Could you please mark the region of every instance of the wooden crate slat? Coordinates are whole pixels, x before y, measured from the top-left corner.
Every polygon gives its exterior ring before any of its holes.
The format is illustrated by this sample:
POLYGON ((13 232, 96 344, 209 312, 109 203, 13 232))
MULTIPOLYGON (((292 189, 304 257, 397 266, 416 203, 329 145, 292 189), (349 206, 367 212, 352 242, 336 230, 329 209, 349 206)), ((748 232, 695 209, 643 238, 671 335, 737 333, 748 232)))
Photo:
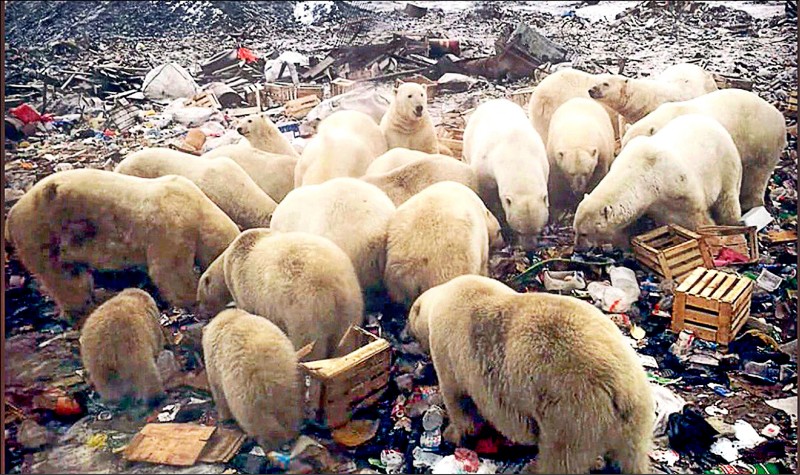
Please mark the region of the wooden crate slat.
POLYGON ((701 297, 708 298, 721 284, 728 277, 723 273, 718 273, 714 278, 709 284, 700 294, 701 297))
POLYGON ((732 290, 722 297, 721 301, 727 303, 731 303, 744 291, 748 284, 752 282, 748 280, 740 280, 732 290))
POLYGON ((718 326, 718 314, 706 312, 688 308, 689 302, 691 299, 690 295, 687 299, 687 307, 685 311, 684 316, 690 321, 714 327, 718 326))
POLYGON ((691 288, 700 278, 704 273, 705 269, 701 268, 697 268, 688 278, 679 285, 676 291, 681 292, 687 292, 689 288, 691 288))
POLYGON ((679 225, 671 225, 671 227, 676 234, 685 238, 690 239, 698 240, 702 237, 700 235, 690 230, 679 225))
POLYGON ((685 266, 686 264, 696 260, 702 262, 703 261, 702 257, 699 253, 699 247, 696 246, 687 253, 676 256, 671 259, 666 259, 669 265, 673 270, 677 270, 677 268, 685 266))
POLYGON ((665 256, 668 258, 674 257, 694 249, 695 247, 699 247, 698 242, 689 240, 676 245, 669 248, 664 251, 665 256))
POLYGON ((686 301, 686 308, 692 307, 701 308, 717 313, 719 310, 719 302, 708 300, 692 294, 687 294, 686 301))
POLYGON ((667 247, 671 247, 678 244, 683 241, 679 238, 673 235, 666 235, 648 241, 647 244, 652 247, 656 249, 667 247))
POLYGON ((652 270, 659 274, 661 274, 660 266, 658 265, 657 261, 653 258, 651 254, 642 251, 638 251, 634 248, 634 253, 636 258, 642 263, 652 270))
POLYGON ((678 282, 682 281, 684 277, 688 276, 692 271, 692 270, 703 266, 702 258, 696 257, 692 260, 687 262, 687 263, 680 267, 673 269, 673 278, 678 282))
POLYGON ((716 341, 717 331, 709 328, 697 325, 692 323, 686 322, 685 324, 685 328, 694 332, 696 336, 702 339, 709 341, 716 341))
POLYGON ((693 237, 694 233, 675 225, 667 225, 635 237, 631 241, 635 256, 643 266, 649 268, 665 279, 673 279, 680 283, 693 269, 706 265, 706 260, 703 250, 703 244, 700 240, 693 237))
POLYGON ((699 294, 701 290, 705 288, 705 287, 713 278, 716 272, 712 270, 706 270, 705 274, 687 293, 690 294, 699 294))
POLYGON ((666 227, 661 227, 649 232, 643 234, 636 237, 635 239, 642 243, 646 243, 654 239, 663 235, 669 234, 669 228, 665 226, 666 227))
POLYGON ((736 335, 739 331, 744 325, 747 321, 750 311, 749 307, 744 309, 737 317, 732 325, 733 327, 732 335, 736 335))
POLYGON ((742 294, 733 305, 734 313, 738 313, 744 306, 749 306, 752 295, 753 287, 749 285, 746 290, 742 294))
POLYGON ((737 281, 736 276, 730 274, 726 274, 726 279, 720 286, 711 296, 710 298, 719 300, 737 281))

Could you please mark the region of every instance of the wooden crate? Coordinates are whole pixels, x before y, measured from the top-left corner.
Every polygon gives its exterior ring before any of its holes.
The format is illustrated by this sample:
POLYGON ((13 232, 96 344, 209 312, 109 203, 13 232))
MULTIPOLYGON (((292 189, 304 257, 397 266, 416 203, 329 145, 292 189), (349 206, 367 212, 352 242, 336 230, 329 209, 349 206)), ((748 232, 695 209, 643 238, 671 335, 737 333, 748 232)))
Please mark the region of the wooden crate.
POLYGON ((218 110, 222 108, 218 100, 214 94, 209 92, 202 92, 190 98, 183 102, 186 107, 203 107, 216 109, 218 110))
POLYGON ((357 85, 356 81, 348 79, 342 78, 337 78, 331 82, 331 96, 335 96, 343 94, 350 91, 354 89, 357 85))
POLYGON ((695 269, 701 266, 713 269, 713 261, 706 245, 700 235, 678 225, 668 225, 656 229, 647 233, 634 237, 631 244, 637 261, 663 278, 670 279, 680 282, 695 269))
POLYGON ((758 261, 759 257, 758 245, 755 226, 702 226, 696 231, 704 240, 709 250, 712 259, 718 255, 720 250, 724 247, 729 248, 739 253, 749 257, 749 261, 741 264, 750 264, 758 261))
POLYGON ((536 87, 528 87, 515 91, 510 94, 509 99, 513 102, 521 106, 527 111, 530 98, 535 88, 536 87))
POLYGON ((441 144, 449 148, 453 153, 453 157, 463 161, 463 129, 459 129, 447 127, 439 127, 437 140, 441 144))
POLYGON ((306 389, 305 397, 308 418, 324 424, 331 428, 336 428, 346 424, 355 410, 372 405, 379 399, 385 390, 389 381, 391 361, 391 348, 387 340, 375 336, 358 327, 353 327, 349 335, 358 339, 364 345, 344 357, 300 363, 301 372, 304 376, 306 389))
POLYGON ((322 85, 300 85, 296 86, 291 83, 268 83, 265 87, 267 95, 275 104, 282 104, 295 99, 313 95, 321 99, 323 98, 324 90, 322 85))
POLYGON ((401 84, 411 82, 421 84, 425 88, 427 95, 427 101, 431 103, 436 95, 438 83, 429 79, 424 76, 420 75, 415 75, 410 77, 402 79, 397 79, 395 87, 399 87, 401 84))
POLYGON ((725 347, 734 339, 749 317, 751 300, 754 283, 751 279, 715 270, 710 270, 702 267, 694 270, 676 289, 672 315, 671 330, 677 332, 687 329, 692 330, 701 339, 714 342, 725 347))
POLYGON ((266 109, 267 105, 269 102, 267 92, 262 84, 249 84, 244 86, 245 94, 245 99, 247 106, 253 107, 257 107, 260 111, 266 109))
POLYGON ((320 103, 320 99, 315 95, 309 95, 297 98, 286 102, 285 107, 285 113, 290 116, 298 119, 306 116, 314 107, 320 103))

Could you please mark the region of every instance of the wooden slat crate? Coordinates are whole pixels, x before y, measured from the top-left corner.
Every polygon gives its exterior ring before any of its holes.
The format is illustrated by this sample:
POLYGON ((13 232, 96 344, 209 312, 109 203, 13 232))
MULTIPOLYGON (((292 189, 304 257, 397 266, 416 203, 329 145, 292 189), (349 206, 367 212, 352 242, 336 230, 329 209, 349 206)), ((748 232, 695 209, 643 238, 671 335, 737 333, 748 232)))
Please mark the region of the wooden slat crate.
POLYGON ((511 93, 509 99, 513 102, 521 106, 527 111, 528 106, 530 99, 535 87, 531 86, 515 91, 511 93))
POLYGON ((187 107, 204 107, 216 109, 218 110, 222 108, 219 102, 214 94, 209 92, 202 92, 185 101, 184 104, 187 107))
POLYGON ((387 340, 375 336, 358 327, 353 327, 351 335, 358 338, 364 345, 344 357, 300 363, 301 371, 306 380, 306 406, 309 412, 308 417, 326 425, 330 428, 337 428, 347 423, 355 410, 372 405, 378 400, 385 390, 389 381, 391 361, 391 348, 387 340))
POLYGON ((260 110, 264 110, 267 106, 268 102, 268 96, 266 90, 262 84, 249 84, 244 87, 245 93, 245 99, 248 106, 256 107, 260 110))
POLYGON ((798 109, 797 90, 793 90, 790 92, 790 96, 787 103, 787 112, 794 114, 796 114, 798 109))
POLYGON ((320 103, 320 99, 315 95, 309 95, 301 97, 286 102, 285 107, 285 113, 288 115, 298 119, 306 116, 314 107, 320 103))
POLYGON ((758 245, 755 226, 702 226, 696 231, 704 240, 708 248, 712 259, 718 255, 720 250, 725 247, 729 248, 750 258, 745 264, 750 264, 758 261, 759 257, 758 245))
POLYGON ((324 88, 320 85, 300 85, 296 86, 290 83, 268 83, 265 88, 268 96, 275 104, 282 104, 292 100, 312 95, 316 96, 322 100, 324 93, 324 88))
POLYGON ((637 261, 665 279, 672 279, 679 283, 695 269, 701 266, 713 269, 713 261, 706 245, 700 235, 678 225, 668 225, 632 238, 632 247, 637 261))
POLYGON ((350 91, 357 86, 357 82, 349 79, 341 78, 337 78, 331 82, 331 96, 336 96, 350 91))
POLYGON ((751 279, 715 270, 711 270, 701 267, 693 271, 675 290, 671 327, 672 331, 679 332, 685 329, 692 330, 696 336, 704 340, 715 342, 721 346, 727 347, 744 325, 750 314, 751 299, 754 283, 751 279))
POLYGON ((410 77, 402 79, 397 79, 395 87, 399 87, 401 84, 411 82, 417 83, 422 85, 425 89, 427 94, 427 98, 428 102, 432 102, 437 93, 437 89, 438 83, 429 79, 424 76, 420 75, 415 75, 410 77))
POLYGON ((447 127, 439 127, 437 140, 441 144, 449 148, 453 152, 453 156, 458 159, 463 161, 463 129, 458 129, 447 127))

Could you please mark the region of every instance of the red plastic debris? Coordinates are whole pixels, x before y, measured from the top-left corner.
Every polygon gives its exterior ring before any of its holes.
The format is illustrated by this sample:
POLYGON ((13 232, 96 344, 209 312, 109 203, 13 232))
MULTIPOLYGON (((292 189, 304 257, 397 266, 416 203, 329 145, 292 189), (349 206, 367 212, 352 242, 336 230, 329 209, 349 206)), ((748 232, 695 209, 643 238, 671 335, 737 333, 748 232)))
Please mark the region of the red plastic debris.
POLYGON ((251 63, 257 61, 258 59, 252 51, 246 48, 240 47, 237 52, 237 58, 241 60, 245 60, 247 63, 251 63))
POLYGON ((715 267, 722 267, 731 264, 741 263, 745 263, 749 261, 749 257, 742 254, 732 249, 728 248, 722 248, 714 262, 715 267))
POLYGON ((455 458, 463 468, 464 471, 468 473, 476 473, 480 467, 480 461, 477 453, 471 450, 463 448, 457 448, 454 453, 455 458))
POLYGON ((21 104, 20 106, 10 109, 9 111, 11 115, 20 120, 25 124, 36 122, 49 122, 53 120, 52 114, 46 114, 42 115, 37 112, 34 108, 27 104, 21 104))

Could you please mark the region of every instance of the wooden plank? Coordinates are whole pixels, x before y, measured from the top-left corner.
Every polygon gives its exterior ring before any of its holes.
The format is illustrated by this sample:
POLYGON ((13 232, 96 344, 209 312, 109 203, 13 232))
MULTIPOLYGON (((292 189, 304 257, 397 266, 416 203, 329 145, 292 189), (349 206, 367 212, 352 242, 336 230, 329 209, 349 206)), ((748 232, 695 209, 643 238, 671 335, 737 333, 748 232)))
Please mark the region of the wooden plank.
POLYGON ((746 289, 736 301, 733 306, 734 313, 737 313, 741 308, 745 306, 750 307, 751 303, 751 299, 753 288, 753 286, 748 286, 746 289))
POLYGON ((683 237, 687 239, 698 240, 702 239, 700 235, 690 230, 679 225, 670 225, 671 229, 678 235, 683 237))
POLYGON ((729 292, 722 297, 721 301, 723 302, 730 303, 736 300, 739 296, 745 289, 749 283, 753 283, 749 279, 743 278, 737 278, 738 282, 729 292))
POLYGON ((663 235, 669 233, 669 227, 663 226, 649 232, 636 236, 634 239, 642 243, 644 243, 663 235))
POLYGON ((686 304, 687 308, 691 306, 704 309, 717 313, 719 309, 719 302, 717 301, 705 299, 691 294, 687 294, 686 300, 686 304))
POLYGON ((710 297, 715 300, 719 300, 737 281, 736 275, 726 273, 722 273, 726 276, 726 278, 716 291, 710 297))
POLYGON ((664 250, 663 252, 667 258, 670 258, 686 252, 687 251, 692 250, 698 246, 697 241, 690 240, 664 250))
POLYGON ((714 278, 704 290, 700 293, 700 297, 707 299, 709 299, 712 294, 727 277, 725 273, 718 272, 714 278))
POLYGON ((147 424, 134 438, 124 451, 124 458, 129 461, 137 461, 179 466, 191 466, 195 464, 206 444, 216 429, 216 427, 209 427, 192 424, 162 423, 164 424, 147 424))
POLYGON ((710 270, 706 270, 706 272, 703 276, 687 293, 696 295, 712 280, 716 273, 716 271, 710 270))
POLYGON ((657 255, 659 263, 659 266, 661 269, 665 278, 669 279, 673 279, 673 274, 670 268, 666 259, 660 251, 657 255))
POLYGON ((650 254, 650 253, 638 250, 634 247, 634 253, 636 258, 642 263, 646 264, 651 268, 656 269, 660 267, 658 263, 657 258, 654 254, 650 254))
POLYGON ((717 332, 715 330, 686 322, 685 328, 694 332, 697 337, 707 341, 716 341, 717 332))
POLYGON ((720 306, 719 319, 717 335, 717 341, 729 341, 730 337, 731 323, 733 317, 732 312, 731 305, 723 302, 720 306))
POLYGON ((382 351, 388 351, 390 347, 389 343, 384 339, 379 339, 342 357, 330 359, 301 363, 304 367, 310 371, 316 376, 326 380, 336 377, 341 376, 355 366, 367 360, 382 351))
POLYGON ((218 427, 209 440, 198 459, 199 462, 210 463, 226 463, 234 457, 243 444, 247 436, 238 429, 230 429, 222 427, 218 427))
POLYGON ((674 275, 682 275, 694 269, 699 267, 703 267, 703 261, 701 256, 697 253, 684 261, 677 263, 670 263, 668 264, 674 275))
POLYGON ((680 292, 685 293, 699 280, 706 270, 707 269, 699 268, 694 270, 692 274, 679 286, 676 288, 675 292, 680 292))
MULTIPOLYGON (((686 322, 694 323, 698 323, 710 326, 717 327, 719 323, 719 319, 717 313, 709 313, 692 309, 687 307, 684 312, 684 318, 686 322)), ((686 299, 691 298, 691 296, 686 299)))
POLYGON ((658 250, 664 251, 666 249, 679 244, 679 242, 674 235, 667 235, 648 241, 648 245, 658 250))

